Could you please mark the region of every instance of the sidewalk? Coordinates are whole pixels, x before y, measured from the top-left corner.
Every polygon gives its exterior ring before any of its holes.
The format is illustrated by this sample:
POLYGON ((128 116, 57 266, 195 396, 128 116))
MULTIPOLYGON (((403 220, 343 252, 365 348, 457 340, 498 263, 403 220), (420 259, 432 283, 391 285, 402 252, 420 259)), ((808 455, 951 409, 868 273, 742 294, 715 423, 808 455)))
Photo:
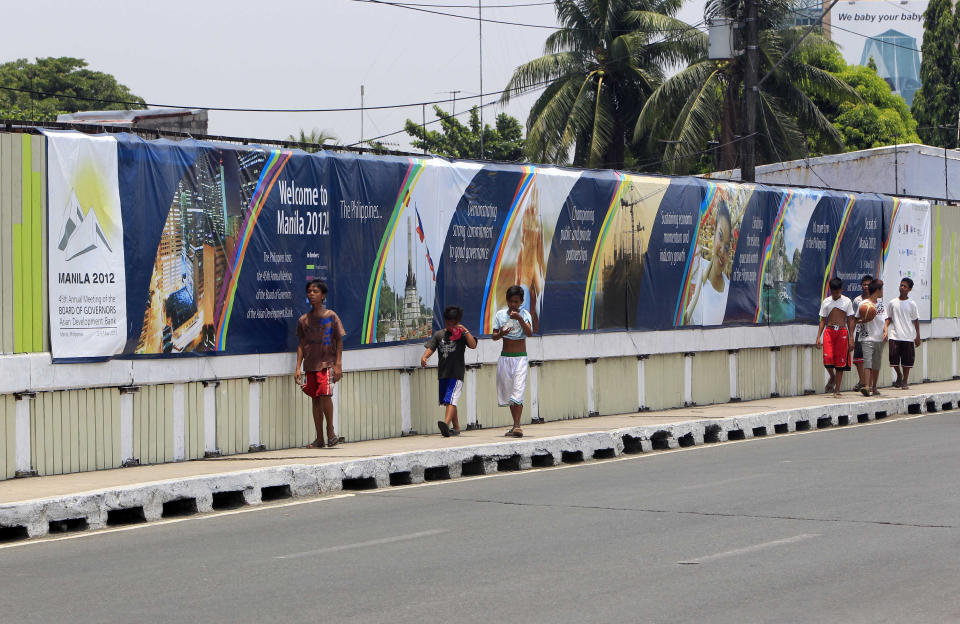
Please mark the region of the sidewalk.
POLYGON ((65 527, 96 528, 116 523, 116 513, 132 509, 146 521, 171 515, 175 501, 192 500, 190 510, 204 512, 224 506, 227 492, 233 505, 258 504, 265 498, 307 496, 440 479, 603 458, 652 450, 857 423, 904 414, 960 408, 960 380, 919 384, 906 391, 887 388, 880 397, 866 398, 849 391, 841 400, 825 395, 779 398, 525 425, 523 439, 504 438, 504 427, 463 432, 458 438, 444 438, 437 434, 350 443, 331 449, 288 449, 212 459, 13 480, 0 482, 0 527, 21 528, 32 537, 65 527))

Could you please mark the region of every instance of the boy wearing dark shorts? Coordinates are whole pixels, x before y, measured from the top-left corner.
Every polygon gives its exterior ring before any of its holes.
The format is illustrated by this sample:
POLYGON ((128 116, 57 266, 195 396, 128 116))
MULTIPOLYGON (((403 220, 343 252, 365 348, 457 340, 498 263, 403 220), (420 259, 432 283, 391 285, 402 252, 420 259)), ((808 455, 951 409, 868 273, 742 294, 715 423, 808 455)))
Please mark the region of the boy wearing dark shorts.
POLYGON ((450 305, 446 307, 443 313, 445 328, 434 333, 426 344, 421 360, 421 367, 426 368, 428 359, 434 352, 438 352, 438 380, 439 404, 445 407, 445 418, 437 423, 441 434, 445 437, 460 435, 457 405, 462 390, 465 371, 464 353, 467 347, 473 349, 477 348, 477 340, 461 323, 463 312, 462 307, 450 305))
POLYGON ((334 431, 332 394, 334 384, 342 378, 342 339, 345 333, 338 315, 324 305, 328 290, 326 283, 314 278, 306 287, 306 295, 313 309, 299 318, 297 328, 298 343, 295 380, 312 400, 313 415, 317 436, 308 448, 324 448, 323 425, 326 419, 327 447, 332 447, 343 441, 334 431))
POLYGON ((892 386, 904 389, 909 389, 909 375, 915 361, 915 348, 921 345, 918 309, 916 303, 908 297, 914 283, 911 278, 902 278, 899 287, 899 297, 891 301, 887 306, 886 328, 889 344, 889 362, 897 376, 892 386))
POLYGON ((843 282, 838 278, 834 278, 829 281, 830 296, 823 300, 820 309, 820 320, 815 346, 823 349, 823 364, 830 376, 824 392, 833 392, 833 397, 841 397, 840 390, 843 372, 849 369, 849 354, 853 349, 854 313, 850 299, 842 294, 843 282))

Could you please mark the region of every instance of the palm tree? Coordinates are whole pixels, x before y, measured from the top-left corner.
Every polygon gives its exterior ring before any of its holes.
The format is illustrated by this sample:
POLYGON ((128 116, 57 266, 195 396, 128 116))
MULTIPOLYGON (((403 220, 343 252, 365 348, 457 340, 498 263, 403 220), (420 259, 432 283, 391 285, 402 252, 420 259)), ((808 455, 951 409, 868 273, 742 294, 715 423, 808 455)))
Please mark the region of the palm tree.
POLYGON ((325 130, 321 130, 313 129, 308 133, 301 128, 298 135, 288 135, 287 140, 293 142, 297 142, 305 144, 302 149, 307 152, 315 152, 322 148, 318 147, 326 144, 330 141, 332 145, 338 144, 339 140, 337 136, 325 130))
MULTIPOLYGON (((836 46, 817 32, 802 39, 805 28, 785 26, 785 16, 790 7, 782 0, 760 0, 760 78, 772 72, 759 88, 757 119, 757 162, 776 162, 802 156, 803 136, 815 134, 837 151, 843 150, 843 137, 813 101, 812 96, 821 96, 834 102, 857 101, 859 97, 854 89, 829 72, 806 63, 808 59, 821 56, 824 48, 836 46)), ((664 170, 683 173, 715 138, 719 141, 721 170, 735 167, 743 112, 742 99, 745 60, 743 55, 727 60, 710 60, 704 56, 663 82, 648 98, 635 124, 633 138, 653 149, 662 145, 664 170)), ((706 14, 725 14, 741 19, 744 9, 744 0, 709 0, 706 14)))
POLYGON ((704 34, 673 17, 684 0, 554 0, 558 18, 563 27, 545 40, 545 55, 521 65, 515 70, 501 98, 502 103, 530 90, 549 84, 533 106, 527 122, 526 156, 533 161, 561 163, 568 162, 572 147, 574 165, 597 167, 624 167, 628 138, 646 98, 662 83, 666 67, 705 55, 706 41, 704 34))

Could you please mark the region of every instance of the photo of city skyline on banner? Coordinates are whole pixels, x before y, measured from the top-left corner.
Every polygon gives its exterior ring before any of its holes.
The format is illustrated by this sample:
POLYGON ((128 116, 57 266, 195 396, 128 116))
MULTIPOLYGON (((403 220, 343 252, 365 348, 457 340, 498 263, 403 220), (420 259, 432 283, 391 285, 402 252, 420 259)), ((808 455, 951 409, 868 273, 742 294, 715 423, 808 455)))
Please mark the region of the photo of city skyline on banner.
POLYGON ((847 194, 712 181, 526 165, 464 163, 436 158, 376 157, 216 145, 194 141, 150 141, 122 134, 117 140, 119 194, 123 221, 127 320, 126 354, 272 353, 295 350, 296 319, 310 309, 302 292, 309 279, 323 278, 330 288, 327 303, 342 318, 349 347, 423 340, 438 327, 446 304, 464 307, 464 324, 480 335, 488 335, 509 285, 520 284, 537 333, 548 334, 625 329, 651 330, 731 324, 814 322, 830 277, 841 276, 851 297, 858 294, 861 274, 878 274, 884 257, 896 275, 918 275, 916 296, 923 318, 929 318, 929 253, 920 253, 930 232, 928 204, 865 194, 847 194))

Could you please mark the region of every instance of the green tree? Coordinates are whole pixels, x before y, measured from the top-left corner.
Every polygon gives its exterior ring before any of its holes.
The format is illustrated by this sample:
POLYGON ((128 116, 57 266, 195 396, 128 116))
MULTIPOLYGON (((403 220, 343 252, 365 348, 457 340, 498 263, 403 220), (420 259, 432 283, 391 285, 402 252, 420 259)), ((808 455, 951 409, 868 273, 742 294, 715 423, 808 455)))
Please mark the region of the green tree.
POLYGON ((0 116, 43 121, 55 120, 57 114, 75 112, 83 110, 117 110, 146 108, 146 103, 109 74, 88 69, 85 60, 68 57, 37 58, 35 62, 22 59, 0 64, 0 116))
POLYGON ((958 45, 960 6, 955 17, 951 0, 930 0, 924 14, 924 34, 921 49, 922 57, 920 71, 921 88, 915 93, 912 103, 912 113, 920 127, 919 133, 925 144, 943 147, 956 146, 956 125, 960 108, 960 60, 958 56, 958 45), (952 128, 939 128, 947 125, 955 126, 952 128))
MULTIPOLYGON (((438 106, 434 106, 435 115, 440 121, 441 130, 430 130, 408 118, 404 130, 414 139, 410 144, 417 149, 423 149, 430 153, 455 158, 478 158, 480 154, 480 131, 479 108, 475 106, 471 109, 469 121, 466 125, 444 111, 438 106)), ((522 159, 524 143, 522 126, 517 119, 505 113, 501 113, 496 117, 495 128, 485 123, 483 134, 484 141, 483 148, 484 158, 502 161, 514 161, 522 159)))
POLYGON ((573 151, 573 165, 621 168, 628 159, 627 146, 639 112, 647 98, 662 82, 666 68, 704 54, 706 49, 706 36, 674 17, 683 0, 554 0, 558 19, 564 28, 547 37, 543 56, 525 63, 515 70, 501 98, 502 103, 547 83, 546 88, 532 107, 527 122, 526 158, 540 162, 566 163, 573 151))
POLYGON ((326 130, 322 130, 312 129, 309 133, 301 128, 298 135, 288 135, 287 140, 293 142, 297 142, 307 144, 300 148, 307 152, 313 153, 322 149, 320 146, 328 144, 335 145, 339 142, 338 137, 326 130))
MULTIPOLYGON (((836 151, 843 148, 843 137, 812 99, 811 93, 840 103, 856 101, 858 97, 854 89, 829 72, 804 62, 804 56, 818 49, 834 45, 817 32, 800 41, 806 28, 784 26, 789 5, 781 0, 761 0, 759 7, 760 78, 773 71, 760 86, 757 107, 756 163, 775 162, 802 156, 802 130, 819 133, 829 148, 836 151)), ((710 60, 704 56, 665 81, 648 99, 635 126, 634 136, 637 141, 646 140, 651 150, 661 145, 664 169, 675 172, 685 172, 695 165, 712 140, 719 140, 720 169, 735 168, 739 144, 735 137, 744 133, 742 126, 745 54, 729 60, 710 60)), ((745 4, 744 0, 709 0, 708 13, 729 15, 740 21, 744 18, 745 4)))
MULTIPOLYGON (((893 93, 888 83, 876 73, 876 65, 859 66, 847 64, 835 48, 820 48, 816 57, 811 55, 804 59, 809 63, 832 73, 855 90, 859 97, 858 101, 835 101, 816 93, 811 94, 813 101, 841 134, 846 151, 851 151, 901 143, 920 142, 916 130, 917 124, 903 98, 893 93)), ((810 141, 810 151, 814 153, 831 153, 829 142, 815 134, 810 141)))

